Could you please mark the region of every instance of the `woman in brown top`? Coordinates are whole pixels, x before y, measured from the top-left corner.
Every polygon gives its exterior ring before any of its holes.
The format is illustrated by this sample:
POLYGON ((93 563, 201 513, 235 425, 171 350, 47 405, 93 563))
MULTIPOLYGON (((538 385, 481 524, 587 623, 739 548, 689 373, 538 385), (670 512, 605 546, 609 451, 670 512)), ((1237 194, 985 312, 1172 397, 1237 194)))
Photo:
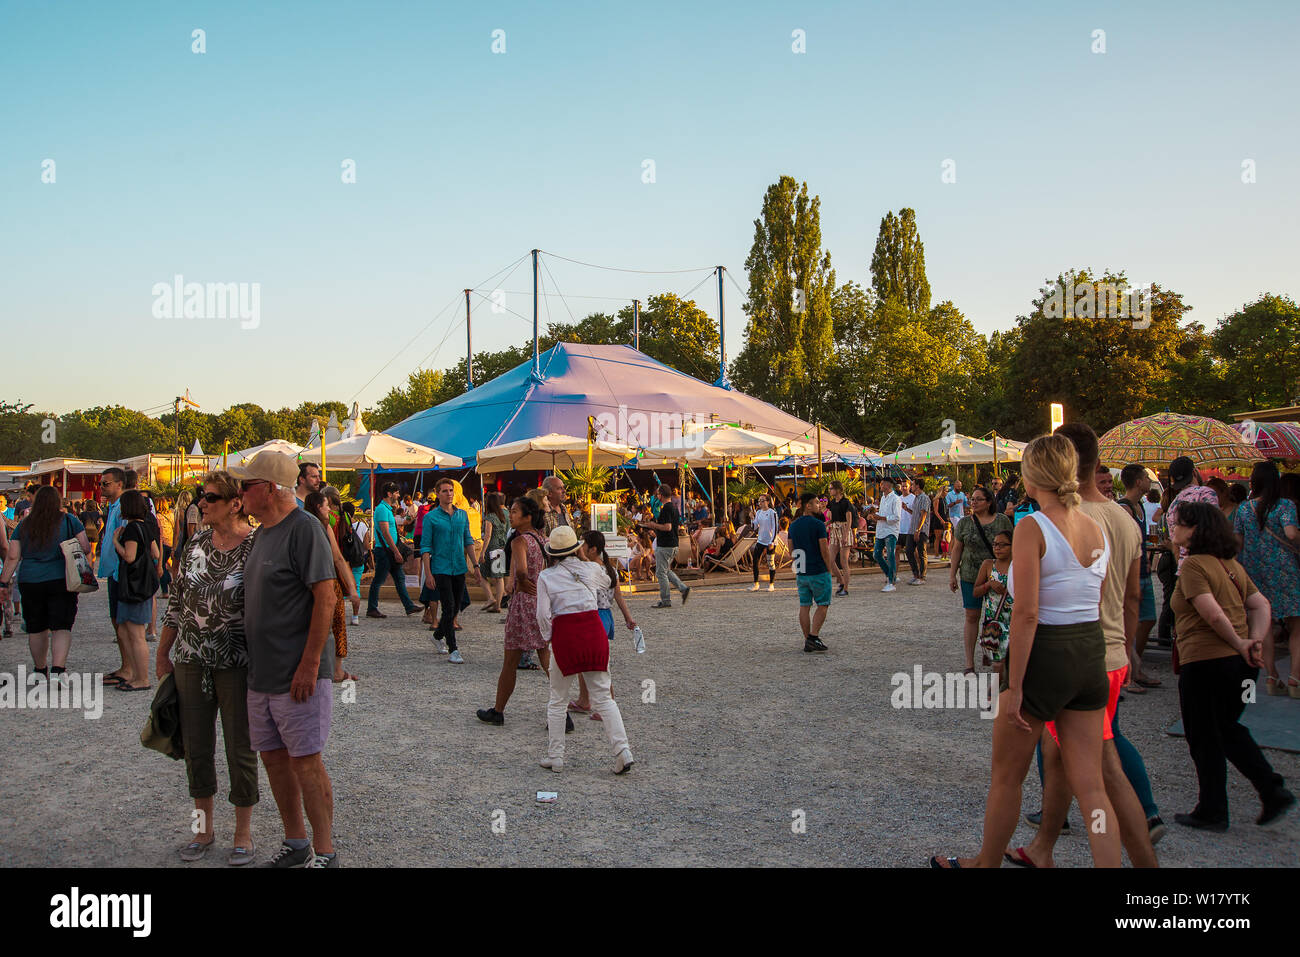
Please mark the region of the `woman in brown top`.
POLYGON ((1247 696, 1243 691, 1257 682, 1264 637, 1270 626, 1271 607, 1235 558, 1239 543, 1221 509, 1209 503, 1179 503, 1169 530, 1172 544, 1187 550, 1171 600, 1177 637, 1180 707, 1187 743, 1197 771, 1200 798, 1192 813, 1175 815, 1177 824, 1220 832, 1228 829, 1227 760, 1249 779, 1261 798, 1263 808, 1255 823, 1265 825, 1282 816, 1297 801, 1260 751, 1247 728, 1240 723, 1247 696))

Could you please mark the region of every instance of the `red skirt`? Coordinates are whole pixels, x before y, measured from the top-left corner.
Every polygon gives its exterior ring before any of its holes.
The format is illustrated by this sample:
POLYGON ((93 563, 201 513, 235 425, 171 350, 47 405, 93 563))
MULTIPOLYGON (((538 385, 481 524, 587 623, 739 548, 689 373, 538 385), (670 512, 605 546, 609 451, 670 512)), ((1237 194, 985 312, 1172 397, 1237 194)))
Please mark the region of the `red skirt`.
POLYGON ((597 611, 592 611, 560 615, 553 619, 551 645, 556 664, 564 676, 590 671, 600 672, 608 670, 609 658, 609 643, 607 633, 597 611))

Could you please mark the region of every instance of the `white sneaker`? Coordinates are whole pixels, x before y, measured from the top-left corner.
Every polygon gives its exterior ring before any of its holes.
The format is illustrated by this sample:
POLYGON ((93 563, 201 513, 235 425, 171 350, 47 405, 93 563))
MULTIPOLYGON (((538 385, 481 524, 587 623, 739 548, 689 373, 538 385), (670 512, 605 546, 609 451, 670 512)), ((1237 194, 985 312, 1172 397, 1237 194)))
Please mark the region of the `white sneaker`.
POLYGON ((749 590, 752 591, 756 591, 760 590, 760 585, 758 582, 754 582, 752 586, 749 590))
POLYGON ((892 592, 896 591, 895 585, 891 583, 887 583, 881 590, 883 592, 892 592))
POLYGON ((918 578, 913 578, 908 584, 912 586, 916 586, 924 583, 918 578))
POLYGON ((615 759, 615 773, 620 775, 625 773, 631 769, 634 763, 632 755, 628 748, 624 748, 615 759))
POLYGON ((540 761, 540 766, 558 773, 562 771, 564 766, 563 758, 556 758, 546 757, 540 761))
POLYGON ((449 663, 455 663, 460 664, 465 662, 459 650, 451 652, 449 659, 449 663))
POLYGON ((436 638, 434 640, 436 649, 439 654, 448 654, 448 649, 444 640, 436 638))
POLYGON ((356 614, 352 614, 350 624, 353 626, 359 626, 359 616, 356 614))
POLYGON ((776 590, 775 587, 774 583, 769 583, 767 590, 770 592, 774 592, 776 590))

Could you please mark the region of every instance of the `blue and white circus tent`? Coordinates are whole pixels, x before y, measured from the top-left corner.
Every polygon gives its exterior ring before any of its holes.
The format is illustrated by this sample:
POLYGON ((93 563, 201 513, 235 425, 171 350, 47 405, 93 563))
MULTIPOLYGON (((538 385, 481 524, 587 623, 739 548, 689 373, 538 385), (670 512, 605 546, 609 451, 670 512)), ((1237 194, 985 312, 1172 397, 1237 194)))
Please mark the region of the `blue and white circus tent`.
MULTIPOLYGON (((640 448, 661 445, 681 435, 683 422, 739 425, 784 438, 816 442, 817 427, 754 397, 704 382, 669 367, 629 346, 560 343, 538 356, 536 375, 531 360, 447 402, 412 415, 386 431, 394 437, 450 452, 473 465, 480 449, 554 433, 585 437, 589 416, 594 417, 600 437, 640 448)), ((821 429, 822 451, 862 455, 863 447, 821 429)))

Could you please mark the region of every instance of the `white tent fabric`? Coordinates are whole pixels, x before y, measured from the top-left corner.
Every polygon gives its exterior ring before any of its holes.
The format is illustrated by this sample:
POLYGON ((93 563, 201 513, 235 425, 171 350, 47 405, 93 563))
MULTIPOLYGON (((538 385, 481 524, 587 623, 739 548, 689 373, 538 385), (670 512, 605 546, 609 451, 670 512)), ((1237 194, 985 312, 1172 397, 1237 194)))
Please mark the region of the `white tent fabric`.
MULTIPOLYGON (((981 464, 995 462, 993 441, 977 439, 960 433, 892 453, 888 453, 869 459, 870 464, 896 464, 904 468, 920 466, 981 464)), ((1020 461, 1025 444, 1006 439, 999 436, 997 440, 996 461, 1000 463, 1020 461)))
POLYGON ((236 452, 231 452, 226 458, 226 465, 240 465, 261 451, 268 449, 292 456, 296 456, 303 451, 303 447, 283 439, 273 439, 259 445, 236 452))
POLYGON ((645 469, 660 467, 672 463, 684 463, 693 466, 715 464, 738 460, 749 464, 756 458, 773 458, 777 460, 792 455, 815 455, 816 446, 803 441, 779 437, 756 431, 730 426, 725 426, 686 434, 670 443, 642 450, 639 467, 645 469))
MULTIPOLYGON (((482 474, 515 470, 542 469, 569 469, 587 464, 587 439, 559 433, 550 434, 511 442, 478 450, 476 471, 482 474)), ((601 440, 593 444, 592 457, 593 465, 620 465, 636 454, 634 449, 621 443, 601 440)))
MULTIPOLYGON (((398 468, 405 466, 432 467, 459 467, 464 464, 461 458, 438 450, 407 441, 376 431, 371 432, 329 444, 324 447, 325 463, 327 467, 347 469, 365 469, 373 467, 398 468)), ((302 452, 299 456, 299 461, 321 464, 322 450, 319 446, 302 452)))
POLYGON ((196 439, 192 449, 190 455, 195 456, 203 456, 204 454, 199 441, 196 439))

